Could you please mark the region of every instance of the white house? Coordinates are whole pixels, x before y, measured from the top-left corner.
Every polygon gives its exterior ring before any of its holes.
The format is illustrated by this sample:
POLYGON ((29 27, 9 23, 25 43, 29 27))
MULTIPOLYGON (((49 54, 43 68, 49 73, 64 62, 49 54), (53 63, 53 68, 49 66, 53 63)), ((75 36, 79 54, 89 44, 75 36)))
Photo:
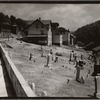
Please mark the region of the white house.
POLYGON ((52 37, 51 24, 51 20, 41 20, 41 18, 31 21, 27 21, 28 25, 27 28, 26 28, 23 30, 25 34, 24 38, 28 41, 31 42, 42 44, 52 45, 52 37))
POLYGON ((58 46, 65 45, 73 45, 73 37, 71 33, 69 31, 62 27, 57 27, 60 25, 57 23, 52 23, 51 20, 43 20, 40 18, 35 20, 30 20, 26 21, 27 25, 27 27, 23 30, 24 34, 23 37, 26 41, 40 44, 53 45, 51 44, 56 45, 60 45, 58 46))

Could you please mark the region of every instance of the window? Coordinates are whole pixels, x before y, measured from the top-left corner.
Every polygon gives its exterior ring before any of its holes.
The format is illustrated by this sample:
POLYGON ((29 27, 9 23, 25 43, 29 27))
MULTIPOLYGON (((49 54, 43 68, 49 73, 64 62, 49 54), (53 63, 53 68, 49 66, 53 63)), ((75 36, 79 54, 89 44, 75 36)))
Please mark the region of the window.
POLYGON ((48 26, 49 28, 49 24, 45 24, 48 26))
POLYGON ((44 34, 44 30, 41 30, 41 34, 43 35, 44 34))
POLYGON ((38 24, 36 24, 36 29, 38 29, 38 24))
POLYGON ((56 34, 55 32, 55 35, 59 35, 58 31, 56 34))
POLYGON ((25 35, 28 35, 28 31, 25 31, 25 35))
POLYGON ((41 28, 44 28, 43 24, 42 26, 41 24, 41 28))

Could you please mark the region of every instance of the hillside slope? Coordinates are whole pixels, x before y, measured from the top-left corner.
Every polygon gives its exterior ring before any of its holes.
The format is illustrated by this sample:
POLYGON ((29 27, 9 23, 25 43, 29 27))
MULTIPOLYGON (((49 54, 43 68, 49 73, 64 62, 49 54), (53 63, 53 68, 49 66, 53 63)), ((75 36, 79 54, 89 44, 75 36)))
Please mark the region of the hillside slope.
POLYGON ((83 45, 85 46, 89 44, 92 44, 97 45, 95 44, 100 45, 100 20, 99 20, 93 23, 89 24, 77 29, 74 33, 74 34, 76 37, 76 41, 80 41, 85 44, 83 45))
POLYGON ((35 83, 35 87, 36 89, 35 91, 38 96, 41 96, 42 91, 46 91, 48 97, 69 97, 73 98, 77 97, 82 98, 94 98, 95 86, 94 81, 94 77, 92 76, 91 75, 93 71, 93 63, 87 60, 88 54, 87 52, 75 51, 75 54, 76 52, 79 60, 80 58, 81 53, 84 54, 84 59, 86 63, 85 67, 84 65, 84 70, 81 71, 81 74, 84 75, 85 79, 85 83, 83 84, 79 83, 75 80, 76 72, 75 65, 71 64, 69 64, 69 55, 71 50, 70 49, 66 49, 59 47, 54 48, 54 47, 43 46, 44 55, 47 55, 51 48, 55 52, 60 52, 64 53, 64 56, 59 56, 62 60, 59 59, 58 62, 54 63, 54 61, 51 65, 50 68, 45 67, 45 65, 47 61, 45 56, 43 57, 41 57, 42 51, 41 52, 41 47, 42 46, 29 43, 23 42, 22 43, 19 41, 13 38, 8 41, 8 40, 1 41, 4 48, 8 53, 12 61, 15 65, 16 67, 25 79, 29 84, 34 83, 35 83), (32 53, 33 55, 33 59, 31 60, 29 60, 29 54, 32 53), (92 71, 91 72, 87 77, 88 70, 92 71), (9 48, 8 46, 9 45, 13 48, 9 48), (67 83, 69 78, 69 83, 67 83))

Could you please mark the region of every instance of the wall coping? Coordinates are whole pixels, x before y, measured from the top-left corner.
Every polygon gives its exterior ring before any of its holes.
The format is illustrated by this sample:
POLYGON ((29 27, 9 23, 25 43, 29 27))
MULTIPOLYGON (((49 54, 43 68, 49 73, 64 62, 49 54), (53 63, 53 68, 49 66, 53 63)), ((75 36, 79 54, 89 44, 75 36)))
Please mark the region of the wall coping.
MULTIPOLYGON (((24 91, 24 95, 25 93, 26 97, 36 97, 35 93, 33 91, 29 86, 27 82, 26 82, 24 78, 18 70, 14 64, 11 60, 9 56, 8 57, 8 52, 4 50, 4 49, 0 43, 0 48, 1 50, 0 51, 2 56, 4 56, 4 58, 2 57, 4 62, 9 64, 13 72, 16 77, 16 80, 18 80, 20 86, 21 86, 20 90, 22 88, 24 91), (6 59, 8 60, 5 60, 6 59), (6 61, 8 62, 5 62, 6 61)), ((8 70, 6 71, 10 74, 8 74, 12 83, 13 85, 14 83, 12 79, 11 80, 10 73, 8 71, 8 70)), ((7 67, 5 64, 6 68, 7 68, 7 67)), ((16 88, 17 88, 17 87, 16 86, 16 88)), ((16 94, 17 96, 17 93, 16 94)))

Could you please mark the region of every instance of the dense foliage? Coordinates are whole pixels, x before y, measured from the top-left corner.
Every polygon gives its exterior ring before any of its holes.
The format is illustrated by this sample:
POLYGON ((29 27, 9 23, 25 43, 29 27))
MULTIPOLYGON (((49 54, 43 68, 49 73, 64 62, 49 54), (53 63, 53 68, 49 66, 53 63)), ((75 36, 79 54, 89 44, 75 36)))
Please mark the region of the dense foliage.
POLYGON ((91 44, 89 45, 96 44, 100 45, 100 20, 98 21, 97 21, 93 23, 87 25, 77 29, 74 33, 74 34, 76 37, 76 41, 79 42, 79 41, 83 43, 84 45, 85 46, 91 44))
POLYGON ((22 29, 26 27, 26 24, 24 20, 20 18, 16 18, 16 17, 12 15, 9 17, 10 16, 3 14, 1 11, 0 13, 0 30, 2 25, 2 24, 6 22, 7 23, 9 23, 12 33, 13 33, 13 27, 16 26, 21 30, 22 29))

